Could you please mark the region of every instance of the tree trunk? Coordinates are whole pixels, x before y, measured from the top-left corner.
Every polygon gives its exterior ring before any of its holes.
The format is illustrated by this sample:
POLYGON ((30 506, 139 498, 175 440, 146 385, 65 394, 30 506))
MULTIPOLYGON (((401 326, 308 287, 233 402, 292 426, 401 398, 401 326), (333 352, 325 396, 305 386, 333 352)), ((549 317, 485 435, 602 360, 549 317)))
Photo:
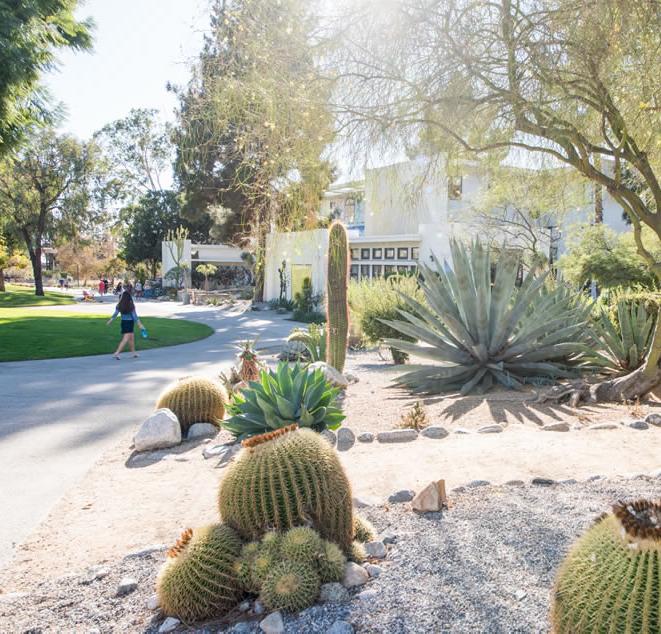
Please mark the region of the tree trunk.
POLYGON ((645 374, 645 365, 629 374, 596 384, 590 387, 590 401, 597 402, 615 402, 632 401, 645 396, 661 384, 661 368, 656 367, 654 371, 650 374, 645 374))
POLYGON ((44 296, 42 273, 41 252, 41 247, 36 249, 30 249, 29 253, 32 266, 35 288, 35 296, 44 296))
POLYGON ((2 269, 0 267, 0 292, 6 292, 5 283, 4 273, 2 269))

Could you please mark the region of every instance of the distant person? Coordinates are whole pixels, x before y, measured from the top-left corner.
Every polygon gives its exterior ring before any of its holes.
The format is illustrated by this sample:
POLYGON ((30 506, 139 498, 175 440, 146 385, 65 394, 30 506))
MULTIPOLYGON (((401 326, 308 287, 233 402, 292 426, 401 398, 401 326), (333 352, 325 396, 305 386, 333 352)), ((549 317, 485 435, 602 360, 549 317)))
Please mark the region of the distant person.
POLYGON ((66 292, 67 291, 69 290, 69 280, 67 277, 64 284, 66 292))
POLYGON ((60 278, 59 281, 59 285, 60 289, 63 289, 64 287, 64 278, 60 278))
POLYGON ((117 286, 114 291, 116 295, 120 296, 122 294, 123 290, 123 286, 121 281, 119 282, 118 282, 117 286))
POLYGON ((122 337, 116 351, 113 356, 115 359, 120 360, 120 354, 125 346, 128 344, 134 358, 138 357, 135 347, 134 329, 137 322, 139 328, 143 329, 143 324, 139 319, 135 309, 135 305, 129 291, 123 291, 112 317, 107 321, 108 327, 118 315, 121 315, 121 331, 122 337))
POLYGON ((138 298, 142 297, 143 287, 140 281, 138 280, 137 279, 135 286, 135 294, 138 298))
POLYGON ((109 280, 106 278, 103 279, 104 289, 104 294, 107 294, 110 287, 109 280))
POLYGON ((100 279, 98 285, 98 290, 100 295, 104 295, 106 286, 105 285, 104 280, 100 279))

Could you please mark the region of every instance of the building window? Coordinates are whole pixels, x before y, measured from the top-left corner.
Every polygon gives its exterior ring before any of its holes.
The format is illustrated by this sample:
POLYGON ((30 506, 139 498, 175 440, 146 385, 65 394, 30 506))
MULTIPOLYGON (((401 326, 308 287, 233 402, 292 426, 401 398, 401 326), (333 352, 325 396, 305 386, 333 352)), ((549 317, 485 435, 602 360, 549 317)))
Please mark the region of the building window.
POLYGON ((463 190, 463 180, 462 176, 448 176, 448 198, 451 200, 460 200, 462 196, 463 190))
POLYGON ((356 248, 351 248, 350 250, 351 256, 351 260, 359 260, 360 258, 360 249, 356 248))
POLYGON ((383 266, 381 265, 373 265, 372 268, 372 276, 375 277, 381 277, 383 274, 383 266))
POLYGON ((369 260, 370 258, 370 249, 368 248, 362 248, 361 251, 361 260, 369 260))
POLYGON ((399 274, 403 274, 405 275, 409 273, 409 267, 405 265, 399 265, 397 268, 398 275, 399 274))
POLYGON ((370 265, 362 265, 361 264, 360 269, 361 278, 369 278, 370 276, 370 265))
POLYGON ((395 258, 395 249, 393 248, 385 248, 385 259, 388 260, 394 260, 395 258))
POLYGON ((377 260, 379 260, 383 258, 383 249, 381 248, 373 248, 372 251, 372 259, 377 260))
POLYGON ((350 279, 357 280, 358 280, 359 276, 359 265, 353 264, 350 268, 350 279))
POLYGON ((401 247, 397 249, 397 259, 402 260, 407 260, 408 258, 409 253, 409 249, 406 247, 401 247))
POLYGON ((385 265, 384 268, 384 276, 387 278, 395 274, 396 274, 396 267, 393 265, 385 265))
POLYGON ((417 247, 412 247, 411 250, 411 259, 417 261, 419 258, 419 248, 417 247))

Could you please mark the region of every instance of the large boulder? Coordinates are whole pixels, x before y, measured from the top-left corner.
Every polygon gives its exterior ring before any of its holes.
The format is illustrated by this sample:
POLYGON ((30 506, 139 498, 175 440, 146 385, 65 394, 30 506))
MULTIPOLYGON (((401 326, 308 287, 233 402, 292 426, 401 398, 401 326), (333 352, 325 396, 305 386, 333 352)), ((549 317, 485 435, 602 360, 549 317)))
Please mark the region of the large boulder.
POLYGON ((140 452, 166 448, 180 444, 182 439, 180 423, 176 415, 170 410, 165 407, 156 411, 143 422, 134 437, 134 442, 135 450, 140 452))
POLYGON ((350 383, 337 369, 322 361, 316 361, 318 362, 312 363, 308 366, 308 370, 312 372, 316 370, 321 370, 329 383, 335 387, 342 389, 346 389, 350 383))

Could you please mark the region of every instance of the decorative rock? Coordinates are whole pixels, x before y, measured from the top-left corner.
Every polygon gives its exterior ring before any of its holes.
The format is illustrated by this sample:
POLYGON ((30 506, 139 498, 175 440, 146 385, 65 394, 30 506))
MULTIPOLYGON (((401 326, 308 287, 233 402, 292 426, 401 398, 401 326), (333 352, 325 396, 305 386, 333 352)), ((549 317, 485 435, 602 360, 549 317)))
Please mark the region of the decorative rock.
POLYGON ((366 583, 369 578, 367 571, 361 566, 353 562, 347 562, 342 583, 345 588, 350 588, 360 586, 366 583))
POLYGON ((424 513, 425 512, 435 512, 440 511, 442 507, 442 502, 436 482, 431 482, 421 491, 414 498, 411 503, 413 510, 424 513))
POLYGON ((415 498, 415 492, 411 490, 401 490, 394 493, 388 497, 388 502, 393 504, 398 503, 402 503, 409 502, 415 498))
POLYGON ((655 413, 651 413, 646 416, 644 420, 648 424, 661 427, 661 414, 655 413))
POLYGON ((555 480, 551 479, 552 478, 540 477, 534 477, 531 482, 531 484, 541 486, 550 486, 554 484, 555 484, 555 480))
POLYGON ((391 430, 377 433, 377 441, 383 443, 387 443, 408 442, 416 440, 418 436, 418 431, 411 429, 399 429, 395 430, 391 430))
POLYGON ((457 427, 459 428, 456 428, 452 431, 456 434, 468 434, 473 433, 469 429, 461 427, 457 427))
POLYGON ((464 486, 456 486, 458 487, 454 487, 452 490, 453 493, 462 493, 466 491, 466 487, 464 486))
POLYGON ((354 384, 358 382, 359 382, 359 378, 356 374, 350 373, 345 373, 344 376, 348 382, 350 384, 354 384))
POLYGON ((558 421, 560 422, 555 422, 547 424, 541 427, 542 431, 568 432, 570 429, 569 423, 562 421, 558 421))
POLYGON ((354 628, 347 621, 339 620, 334 622, 332 626, 327 630, 326 634, 354 634, 354 628))
POLYGON ((369 443, 373 442, 375 437, 373 433, 369 432, 362 432, 358 434, 357 438, 358 442, 369 443))
POLYGON ((279 360, 286 361, 297 361, 308 352, 303 342, 297 341, 290 341, 285 343, 279 355, 279 360))
POLYGON ((596 423, 589 426, 588 425, 588 430, 606 430, 617 429, 618 427, 615 423, 611 423, 604 422, 600 423, 596 423))
POLYGON ((467 489, 468 488, 477 488, 490 485, 490 481, 485 480, 481 480, 477 479, 479 480, 474 480, 466 484, 467 489))
POLYGON ((102 579, 109 574, 109 569, 105 567, 99 566, 93 566, 87 570, 85 577, 82 582, 84 585, 90 584, 95 581, 102 579))
POLYGON ((591 475, 593 476, 589 476, 586 480, 587 482, 591 482, 600 480, 605 479, 605 476, 601 475, 591 475))
POLYGON ((520 601, 524 599, 527 595, 527 592, 523 590, 517 590, 514 595, 516 599, 520 601))
POLYGON ((116 594, 118 596, 124 596, 129 594, 136 590, 138 585, 137 581, 131 577, 124 577, 119 583, 116 594))
POLYGON ((260 622, 260 629, 267 634, 281 634, 284 630, 284 623, 280 612, 277 611, 270 614, 260 622))
POLYGON ((363 591, 356 595, 356 598, 362 601, 370 601, 374 599, 378 596, 378 592, 374 589, 367 589, 363 591))
POLYGON ((219 427, 211 423, 195 423, 188 428, 187 439, 189 440, 201 437, 212 437, 216 436, 219 432, 219 427))
POLYGON ((430 426, 423 429, 420 433, 421 436, 432 439, 442 439, 448 436, 449 432, 445 428, 441 426, 430 426))
POLYGON ((379 505, 377 501, 371 498, 353 497, 352 501, 355 508, 365 508, 379 505))
POLYGON ((337 449, 340 451, 345 451, 351 448, 355 444, 356 438, 354 433, 349 427, 343 427, 338 430, 337 435, 337 449))
POLYGON ((391 532, 386 532, 381 535, 381 540, 385 544, 393 544, 397 542, 397 536, 395 533, 391 532))
POLYGON ((559 481, 558 483, 562 485, 570 485, 577 484, 577 480, 572 478, 568 479, 567 479, 559 481))
POLYGON ((346 588, 340 583, 334 582, 332 583, 328 583, 322 584, 320 590, 319 601, 323 603, 343 603, 349 600, 350 596, 346 588))
POLYGON ((337 435, 331 430, 326 429, 321 432, 321 436, 328 441, 330 445, 334 447, 336 445, 337 441, 337 435))
POLYGON ((370 577, 375 578, 379 576, 383 572, 383 568, 375 564, 367 563, 363 565, 363 566, 368 573, 370 577))
POLYGON ((385 558, 387 553, 385 545, 380 541, 371 541, 364 544, 364 548, 367 555, 374 558, 381 559, 385 558))
POLYGON ((649 424, 643 420, 637 420, 633 421, 630 421, 625 423, 626 426, 633 429, 640 430, 645 430, 649 428, 649 424))
POLYGON ((254 602, 253 609, 254 614, 259 615, 263 614, 265 612, 265 608, 261 601, 258 600, 254 602))
POLYGON ((250 607, 250 601, 244 601, 239 604, 238 608, 240 612, 245 612, 249 611, 250 607))
POLYGON ((238 453, 241 448, 241 444, 236 442, 232 442, 219 445, 206 446, 202 452, 205 459, 215 458, 219 458, 219 465, 223 465, 231 461, 234 456, 238 453))
POLYGON ((505 483, 506 486, 524 486, 525 484, 522 480, 518 480, 514 479, 516 480, 510 480, 505 483))
POLYGON ((170 409, 163 408, 156 411, 143 422, 133 438, 135 450, 139 452, 167 448, 180 444, 182 439, 181 432, 181 427, 177 417, 170 409))
POLYGON ((163 552, 169 549, 167 545, 161 544, 154 544, 141 549, 130 553, 125 556, 124 559, 128 559, 139 558, 158 552, 163 552))
POLYGON ((478 428, 477 433, 501 433, 503 430, 503 426, 496 424, 492 424, 490 425, 486 425, 478 428))
POLYGON ((180 623, 180 620, 173 617, 167 617, 161 625, 158 630, 159 634, 162 634, 170 632, 177 628, 180 623))
POLYGON ((308 372, 313 372, 316 370, 321 370, 327 381, 332 385, 341 389, 346 389, 350 381, 337 370, 328 364, 322 361, 318 361, 314 363, 311 363, 308 367, 308 372))
POLYGON ((146 603, 147 609, 151 610, 152 611, 157 610, 160 606, 158 596, 157 594, 152 594, 149 598, 146 603))

